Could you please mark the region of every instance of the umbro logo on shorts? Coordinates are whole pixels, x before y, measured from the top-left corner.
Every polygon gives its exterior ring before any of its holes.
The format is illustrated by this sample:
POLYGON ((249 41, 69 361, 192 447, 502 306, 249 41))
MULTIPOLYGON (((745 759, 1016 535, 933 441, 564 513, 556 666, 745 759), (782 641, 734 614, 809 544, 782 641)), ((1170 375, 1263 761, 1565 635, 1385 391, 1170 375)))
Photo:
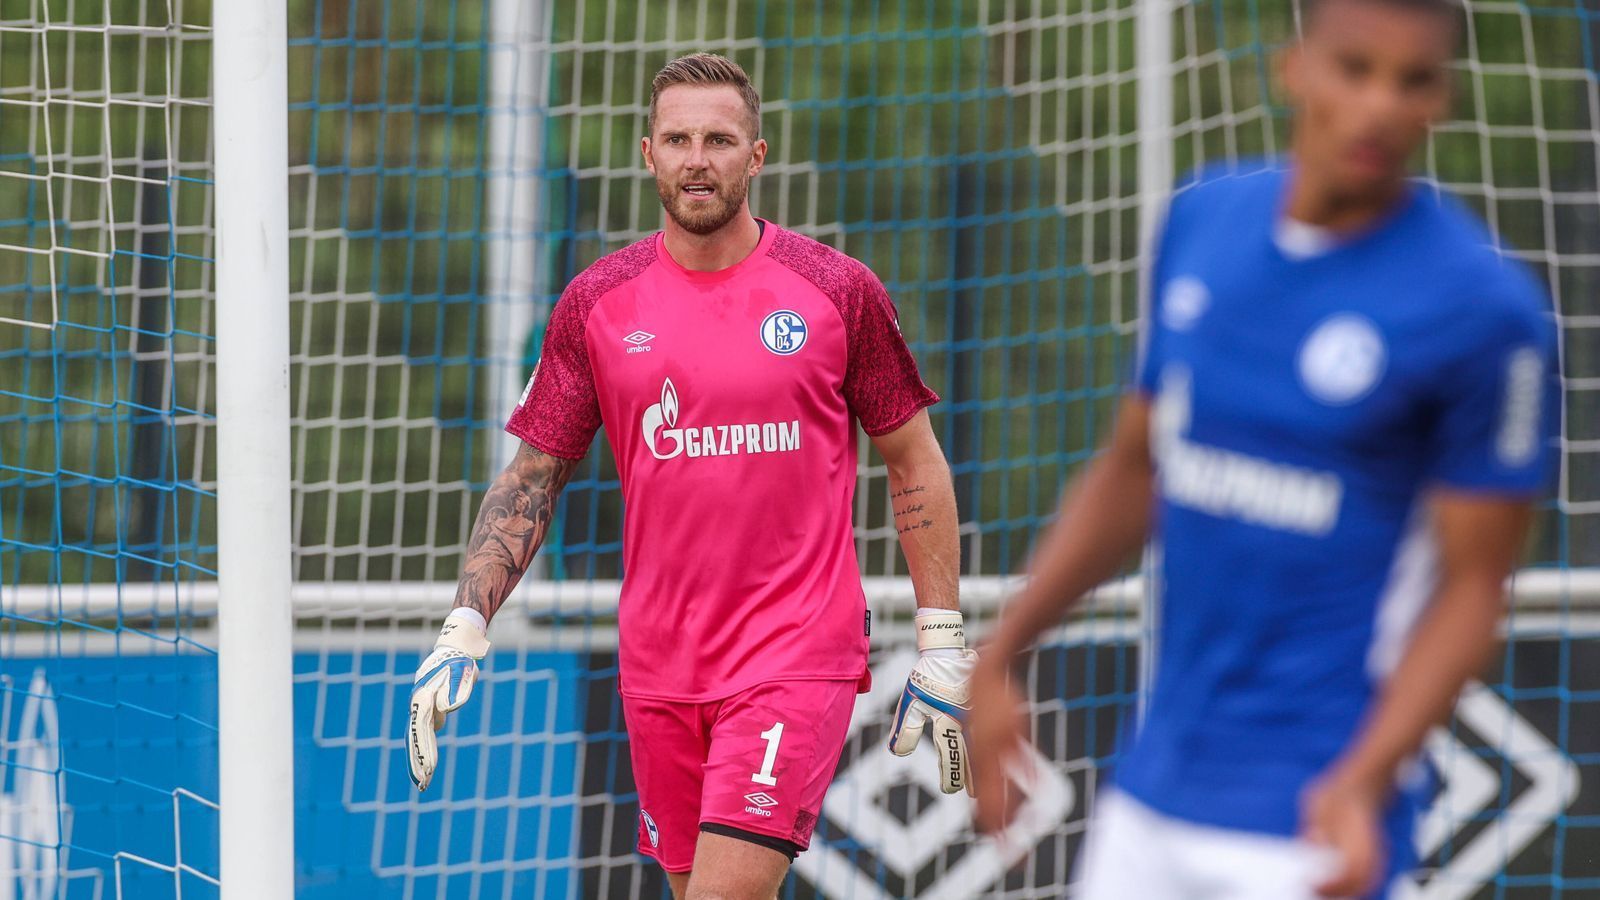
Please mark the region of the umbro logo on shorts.
POLYGON ((751 814, 766 817, 771 817, 770 807, 777 805, 779 801, 764 792, 755 792, 744 796, 748 803, 744 811, 751 814))

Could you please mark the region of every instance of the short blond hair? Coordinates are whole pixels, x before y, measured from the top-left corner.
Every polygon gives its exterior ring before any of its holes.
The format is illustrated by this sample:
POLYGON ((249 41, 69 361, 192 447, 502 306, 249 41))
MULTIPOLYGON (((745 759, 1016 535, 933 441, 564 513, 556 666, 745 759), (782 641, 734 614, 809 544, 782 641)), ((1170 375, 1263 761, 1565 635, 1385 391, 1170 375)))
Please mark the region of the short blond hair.
POLYGON ((725 85, 733 87, 738 91, 748 110, 752 140, 760 137, 761 127, 759 95, 745 70, 732 60, 717 54, 701 52, 674 59, 656 73, 653 79, 647 126, 650 134, 654 134, 659 96, 668 88, 680 85, 708 86, 725 85))

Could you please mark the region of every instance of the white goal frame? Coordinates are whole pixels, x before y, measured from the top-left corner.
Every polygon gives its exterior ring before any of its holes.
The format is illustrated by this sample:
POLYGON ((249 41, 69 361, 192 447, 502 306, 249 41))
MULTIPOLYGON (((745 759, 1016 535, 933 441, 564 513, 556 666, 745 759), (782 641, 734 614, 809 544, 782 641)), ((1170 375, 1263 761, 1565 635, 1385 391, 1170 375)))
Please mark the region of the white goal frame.
POLYGON ((217 603, 217 632, 221 897, 225 900, 293 897, 295 880, 291 582, 292 568, 289 360, 287 13, 285 0, 231 0, 213 6, 213 112, 218 250, 216 291, 218 558, 217 603))

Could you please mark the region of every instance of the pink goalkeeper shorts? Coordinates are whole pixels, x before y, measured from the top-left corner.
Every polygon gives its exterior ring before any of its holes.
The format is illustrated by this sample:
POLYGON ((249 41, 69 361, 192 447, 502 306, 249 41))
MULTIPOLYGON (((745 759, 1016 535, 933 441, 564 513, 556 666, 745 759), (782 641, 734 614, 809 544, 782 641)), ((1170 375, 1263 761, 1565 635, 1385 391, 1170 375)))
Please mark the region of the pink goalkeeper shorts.
POLYGON ((757 685, 720 701, 684 702, 623 697, 633 772, 640 799, 638 851, 658 861, 670 873, 690 870, 700 830, 756 836, 755 841, 791 854, 808 847, 825 792, 835 773, 853 710, 858 681, 775 681, 757 685))

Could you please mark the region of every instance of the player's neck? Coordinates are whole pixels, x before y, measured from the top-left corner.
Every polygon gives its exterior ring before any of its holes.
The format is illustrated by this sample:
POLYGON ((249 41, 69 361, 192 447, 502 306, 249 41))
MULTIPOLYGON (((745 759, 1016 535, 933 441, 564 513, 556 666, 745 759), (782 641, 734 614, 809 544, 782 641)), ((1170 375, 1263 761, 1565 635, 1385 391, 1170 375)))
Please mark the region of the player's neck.
POLYGON ((1282 213, 1293 220, 1343 235, 1361 232, 1385 218, 1403 202, 1408 182, 1402 173, 1376 191, 1357 195, 1342 193, 1302 166, 1296 165, 1292 173, 1289 194, 1282 213))
POLYGON ((677 264, 690 271, 712 272, 731 267, 746 259, 759 245, 762 232, 747 206, 721 229, 702 236, 686 230, 668 216, 664 230, 663 241, 666 251, 677 264))

